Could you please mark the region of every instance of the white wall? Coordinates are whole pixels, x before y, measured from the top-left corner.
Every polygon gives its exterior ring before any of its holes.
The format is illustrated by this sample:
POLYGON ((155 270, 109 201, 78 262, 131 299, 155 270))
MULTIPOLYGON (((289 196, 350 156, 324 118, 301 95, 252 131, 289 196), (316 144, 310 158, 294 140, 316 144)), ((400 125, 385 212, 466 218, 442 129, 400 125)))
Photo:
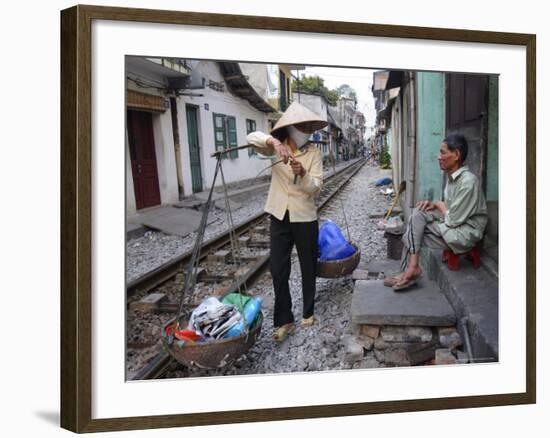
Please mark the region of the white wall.
POLYGON ((163 113, 153 113, 153 125, 155 148, 161 198, 161 204, 169 204, 177 202, 179 199, 176 168, 174 142, 172 126, 171 113, 169 109, 163 113))
MULTIPOLYGON (((188 133, 185 109, 186 104, 198 106, 199 132, 199 140, 201 148, 201 166, 203 182, 203 189, 210 188, 213 179, 216 162, 215 158, 209 157, 215 150, 213 118, 214 112, 236 117, 238 145, 246 144, 246 119, 256 120, 256 130, 268 132, 267 118, 266 114, 257 110, 245 100, 237 97, 230 93, 226 85, 222 93, 208 88, 192 91, 192 93, 200 96, 182 96, 178 98, 178 115, 180 130, 182 173, 184 181, 184 188, 186 196, 192 194, 192 182, 190 168, 190 160, 188 146, 188 133), (207 111, 205 104, 209 107, 207 111)), ((232 182, 244 179, 254 178, 262 170, 270 164, 268 161, 249 156, 247 150, 240 150, 237 159, 223 159, 223 169, 226 182, 232 182)), ((206 77, 214 81, 224 81, 215 62, 200 62, 197 68, 206 77)), ((221 179, 218 175, 217 185, 221 185, 221 179)))
MULTIPOLYGON (((3 381, 1 399, 6 407, 2 423, 3 435, 49 438, 74 437, 71 433, 59 428, 59 262, 60 214, 59 119, 62 110, 59 106, 59 10, 74 5, 75 1, 57 0, 46 2, 31 0, 26 2, 8 2, 4 6, 2 37, 11 42, 3 46, 5 58, 11 61, 1 70, 5 101, 11 104, 1 112, 5 123, 1 133, 4 150, 3 163, 8 163, 0 173, 4 207, 17 210, 17 214, 0 215, 0 227, 10 231, 3 234, 1 261, 5 274, 3 309, 24 309, 25 320, 39 325, 38 334, 26 340, 14 334, 14 328, 21 327, 22 311, 6 311, 0 320, 4 352, 28 358, 28 342, 32 342, 34 355, 41 360, 3 361, 0 366, 4 375, 11 376, 3 381), (40 79, 46 86, 40 88, 40 101, 47 110, 33 120, 33 132, 40 132, 40 140, 21 143, 22 134, 29 132, 28 103, 36 101, 36 88, 20 85, 36 83, 37 69, 20 69, 12 66, 27 64, 31 52, 35 65, 41 65, 40 79), (40 229, 31 238, 23 231, 36 228, 36 214, 40 214, 40 229), (42 262, 33 265, 29 276, 29 250, 42 262)), ((318 7, 311 3, 281 0, 275 3, 241 0, 237 2, 221 2, 217 0, 188 0, 184 2, 172 0, 117 0, 99 1, 89 0, 87 4, 257 15, 285 16, 294 18, 477 29, 492 31, 537 33, 537 97, 538 261, 537 277, 538 401, 536 405, 480 408, 272 422, 179 428, 143 431, 102 433, 92 436, 100 438, 169 437, 204 438, 216 437, 237 438, 261 436, 266 438, 313 436, 320 438, 362 435, 377 437, 405 436, 417 438, 440 434, 448 438, 542 436, 547 428, 550 405, 550 380, 545 372, 550 364, 550 350, 547 346, 550 333, 550 322, 547 317, 549 281, 545 248, 550 244, 548 227, 544 227, 544 218, 550 217, 549 176, 544 170, 550 162, 548 152, 543 146, 548 143, 548 106, 550 90, 545 80, 550 73, 548 61, 550 32, 543 2, 524 0, 521 8, 494 1, 484 2, 465 0, 451 12, 439 2, 427 1, 421 9, 416 2, 396 0, 391 8, 358 6, 357 1, 343 0, 318 7)), ((124 205, 112 215, 124 217, 124 205)), ((248 377, 241 377, 244 385, 248 377)), ((183 395, 182 402, 190 401, 183 395)), ((121 302, 114 298, 113 305, 121 302)))

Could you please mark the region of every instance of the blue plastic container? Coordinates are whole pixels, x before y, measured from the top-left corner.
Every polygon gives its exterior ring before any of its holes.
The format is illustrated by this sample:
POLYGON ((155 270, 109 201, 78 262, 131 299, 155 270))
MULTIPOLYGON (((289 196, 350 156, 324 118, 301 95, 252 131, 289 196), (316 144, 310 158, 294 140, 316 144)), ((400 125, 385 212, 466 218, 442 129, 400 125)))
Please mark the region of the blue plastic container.
POLYGON ((259 314, 261 310, 262 301, 263 301, 261 297, 254 297, 245 304, 243 314, 243 319, 236 324, 228 330, 224 336, 224 338, 235 337, 241 335, 245 329, 245 323, 246 321, 246 326, 250 327, 256 318, 259 314))

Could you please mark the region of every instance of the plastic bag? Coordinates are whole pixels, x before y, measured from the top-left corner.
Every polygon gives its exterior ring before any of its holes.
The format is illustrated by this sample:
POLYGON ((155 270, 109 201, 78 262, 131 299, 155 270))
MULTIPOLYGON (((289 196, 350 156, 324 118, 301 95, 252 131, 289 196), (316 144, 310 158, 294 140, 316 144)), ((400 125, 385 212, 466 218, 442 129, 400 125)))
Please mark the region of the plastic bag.
POLYGON ((243 318, 235 306, 221 303, 217 297, 209 297, 202 302, 192 313, 189 320, 188 329, 197 333, 198 335, 218 339, 228 330, 243 318))
POLYGON ((375 186, 378 186, 376 187, 387 185, 392 183, 392 179, 389 177, 383 177, 375 181, 375 186))
POLYGON ((343 259, 355 254, 355 249, 345 238, 341 230, 335 223, 330 220, 326 220, 321 226, 319 232, 318 244, 319 246, 320 254, 319 261, 330 261, 343 259))

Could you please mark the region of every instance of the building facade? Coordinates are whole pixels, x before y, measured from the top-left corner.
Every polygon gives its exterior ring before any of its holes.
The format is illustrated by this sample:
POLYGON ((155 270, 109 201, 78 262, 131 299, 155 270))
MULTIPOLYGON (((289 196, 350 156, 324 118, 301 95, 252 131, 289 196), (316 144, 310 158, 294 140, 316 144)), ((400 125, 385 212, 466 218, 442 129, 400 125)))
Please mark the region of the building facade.
MULTIPOLYGON (((140 209, 174 203, 186 197, 209 188, 213 179, 216 162, 211 153, 245 144, 247 134, 253 130, 269 131, 291 99, 288 88, 282 89, 282 84, 289 85, 290 66, 157 58, 128 57, 126 65, 127 87, 127 108, 126 151, 127 157, 126 180, 127 213, 133 213, 140 209)), ((223 160, 224 175, 227 183, 254 178, 266 165, 250 148, 226 153, 223 160)))
POLYGON ((418 201, 427 199, 435 201, 443 199, 443 192, 447 178, 439 168, 437 159, 442 140, 448 135, 458 133, 465 136, 470 146, 466 164, 478 178, 488 204, 489 218, 485 242, 485 246, 496 246, 498 242, 498 76, 490 75, 426 72, 386 71, 374 73, 373 91, 377 113, 376 135, 374 140, 380 148, 386 147, 391 156, 392 174, 396 189, 402 181, 406 182, 406 191, 402 198, 402 206, 407 216, 418 201))

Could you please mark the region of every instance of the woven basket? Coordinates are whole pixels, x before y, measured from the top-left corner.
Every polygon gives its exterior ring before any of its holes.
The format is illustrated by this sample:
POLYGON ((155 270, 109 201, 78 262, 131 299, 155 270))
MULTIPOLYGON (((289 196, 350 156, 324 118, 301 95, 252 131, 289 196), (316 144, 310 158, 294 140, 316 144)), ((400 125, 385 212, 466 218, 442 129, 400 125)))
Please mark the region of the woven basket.
POLYGON ((339 278, 351 274, 357 267, 360 260, 361 252, 357 245, 352 242, 349 243, 356 249, 355 253, 344 259, 332 261, 318 261, 317 266, 317 277, 324 278, 339 278))

